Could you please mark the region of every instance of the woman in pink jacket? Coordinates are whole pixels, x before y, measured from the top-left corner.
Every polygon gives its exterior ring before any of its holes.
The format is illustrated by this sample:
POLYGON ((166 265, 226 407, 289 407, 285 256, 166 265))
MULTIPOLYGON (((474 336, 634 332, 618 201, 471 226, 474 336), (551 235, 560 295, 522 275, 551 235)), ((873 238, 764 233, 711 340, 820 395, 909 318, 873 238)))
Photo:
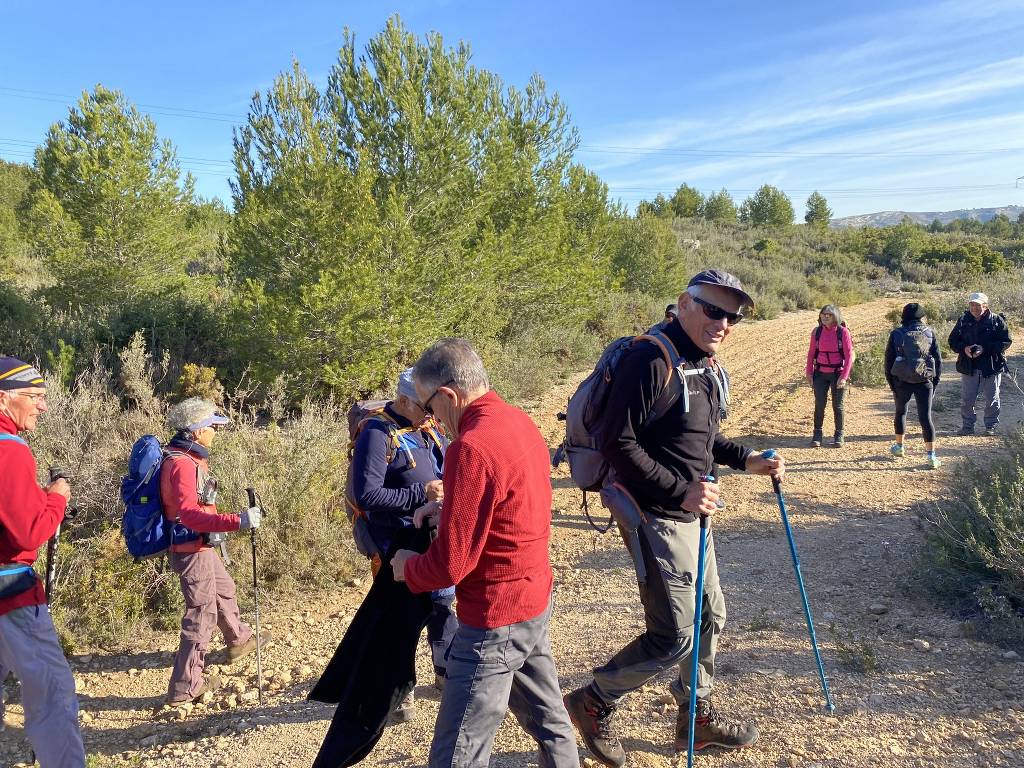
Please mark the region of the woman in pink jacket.
POLYGON ((832 446, 837 447, 844 445, 844 400, 848 381, 854 360, 851 335, 844 322, 837 306, 829 304, 820 309, 817 326, 811 333, 805 371, 808 382, 813 388, 815 398, 814 429, 811 446, 820 448, 823 438, 823 425, 826 402, 831 392, 835 428, 832 446))

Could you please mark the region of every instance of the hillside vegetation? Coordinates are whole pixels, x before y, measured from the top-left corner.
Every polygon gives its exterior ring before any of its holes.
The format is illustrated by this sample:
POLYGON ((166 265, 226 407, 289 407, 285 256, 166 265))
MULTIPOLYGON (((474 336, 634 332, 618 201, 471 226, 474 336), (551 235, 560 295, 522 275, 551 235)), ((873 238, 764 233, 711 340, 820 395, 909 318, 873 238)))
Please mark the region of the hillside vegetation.
POLYGON ((38 361, 50 376, 52 409, 32 441, 43 468, 51 460, 73 468, 80 517, 62 546, 56 613, 69 641, 125 643, 177 613, 177 592, 157 565, 130 563, 118 541, 117 484, 133 439, 146 432, 159 433, 168 401, 197 393, 223 402, 235 421, 215 451, 226 507, 242 506, 241 488, 257 485, 276 517, 261 566, 270 584, 325 583, 347 578, 356 562, 339 505, 345 469, 344 409, 355 398, 385 391, 426 345, 440 336, 465 335, 479 347, 501 393, 517 401, 538 397, 559 372, 587 367, 610 337, 649 328, 697 269, 715 265, 738 274, 757 299, 755 319, 832 302, 847 306, 886 292, 984 288, 1014 314, 1024 309, 1018 270, 1024 259, 1024 224, 1004 218, 979 225, 828 230, 828 202, 816 192, 808 201, 803 225, 794 225, 793 202, 768 184, 738 206, 725 189, 706 198, 688 185, 628 212, 596 174, 573 160, 579 139, 567 106, 537 75, 520 89, 473 65, 467 44, 448 47, 436 33, 417 39, 396 17, 361 49, 348 34, 322 89, 296 61, 251 101, 247 121, 235 130, 231 205, 198 198, 170 140, 120 92, 96 85, 42 138, 32 166, 0 162, 0 334, 4 353, 38 361))

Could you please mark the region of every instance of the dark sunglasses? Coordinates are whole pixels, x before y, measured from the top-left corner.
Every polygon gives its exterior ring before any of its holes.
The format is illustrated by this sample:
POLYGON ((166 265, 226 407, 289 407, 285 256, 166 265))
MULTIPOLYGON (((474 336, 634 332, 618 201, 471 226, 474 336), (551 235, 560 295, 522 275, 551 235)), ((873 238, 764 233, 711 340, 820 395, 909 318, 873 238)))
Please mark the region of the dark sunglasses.
POLYGON ((423 409, 428 415, 433 416, 435 415, 430 403, 439 392, 441 388, 449 386, 454 383, 454 380, 449 380, 438 387, 427 399, 422 406, 423 409))
POLYGON ((696 296, 691 295, 691 298, 702 307, 704 315, 711 320, 718 321, 725 319, 729 326, 737 325, 744 317, 742 313, 731 313, 719 307, 696 296))

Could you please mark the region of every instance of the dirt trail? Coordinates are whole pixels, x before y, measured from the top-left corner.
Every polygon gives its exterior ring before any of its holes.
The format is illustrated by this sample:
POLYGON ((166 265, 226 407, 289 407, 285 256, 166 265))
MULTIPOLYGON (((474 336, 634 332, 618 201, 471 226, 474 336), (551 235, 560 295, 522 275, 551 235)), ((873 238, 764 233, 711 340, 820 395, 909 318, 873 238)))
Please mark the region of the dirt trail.
MULTIPOLYGON (((904 591, 921 539, 916 510, 941 494, 951 471, 969 453, 998 449, 997 438, 945 438, 958 426, 955 376, 949 374, 939 393, 940 471, 926 471, 919 431, 911 418, 907 458, 895 462, 888 455, 892 409, 888 391, 854 388, 847 399, 847 445, 842 450, 807 448, 813 399, 801 373, 813 312, 737 327, 722 357, 732 373, 734 406, 725 432, 756 448, 782 448, 789 464, 786 494, 837 713, 825 715, 785 537, 767 479, 726 472, 721 482, 729 507, 713 524, 729 618, 721 645, 715 699, 725 714, 755 717, 762 736, 752 749, 699 757, 702 766, 1024 766, 1024 663, 998 647, 965 638, 959 623, 937 606, 904 591), (876 666, 869 675, 854 669, 857 663, 876 666)), ((231 707, 219 696, 181 722, 152 717, 165 689, 173 637, 148 654, 76 659, 87 747, 99 766, 309 766, 332 715, 329 707, 304 702, 305 693, 333 650, 365 590, 364 584, 340 591, 303 611, 264 611, 281 642, 268 651, 265 663, 276 683, 262 711, 251 702, 254 664, 226 674, 240 701, 231 707)), ((579 496, 562 471, 556 473, 552 557, 556 575, 556 609, 552 624, 554 649, 564 690, 573 688, 643 627, 635 579, 620 540, 591 531, 579 510, 579 496)), ((674 717, 666 675, 626 699, 617 717, 632 766, 675 766, 671 746, 674 717)), ((418 716, 412 723, 388 729, 366 766, 423 766, 428 751, 439 694, 427 685, 418 687, 418 716)), ((492 765, 510 768, 535 764, 533 744, 509 716, 497 736, 492 765)), ((859 348, 885 328, 884 314, 896 300, 879 300, 845 312, 859 348)), ((555 415, 579 379, 563 382, 530 408, 551 446, 560 438, 555 415)), ((16 728, 9 728, 0 741, 0 763, 11 764, 27 753, 16 728)), ((1006 425, 1021 417, 1020 397, 1006 391, 1006 425)), ((433 680, 424 647, 418 659, 420 680, 433 680)))

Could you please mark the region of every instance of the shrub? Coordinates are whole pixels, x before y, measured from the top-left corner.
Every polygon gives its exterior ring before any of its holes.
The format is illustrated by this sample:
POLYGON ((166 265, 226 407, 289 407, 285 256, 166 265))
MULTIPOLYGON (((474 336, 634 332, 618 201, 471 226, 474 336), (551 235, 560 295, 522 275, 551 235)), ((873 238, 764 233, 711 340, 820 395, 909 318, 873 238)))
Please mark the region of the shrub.
POLYGON ((923 514, 927 535, 922 557, 928 577, 925 585, 944 598, 953 597, 961 606, 979 615, 987 635, 1024 642, 1024 507, 1024 434, 1018 432, 1007 439, 1006 456, 985 466, 970 461, 959 468, 951 494, 923 514))

